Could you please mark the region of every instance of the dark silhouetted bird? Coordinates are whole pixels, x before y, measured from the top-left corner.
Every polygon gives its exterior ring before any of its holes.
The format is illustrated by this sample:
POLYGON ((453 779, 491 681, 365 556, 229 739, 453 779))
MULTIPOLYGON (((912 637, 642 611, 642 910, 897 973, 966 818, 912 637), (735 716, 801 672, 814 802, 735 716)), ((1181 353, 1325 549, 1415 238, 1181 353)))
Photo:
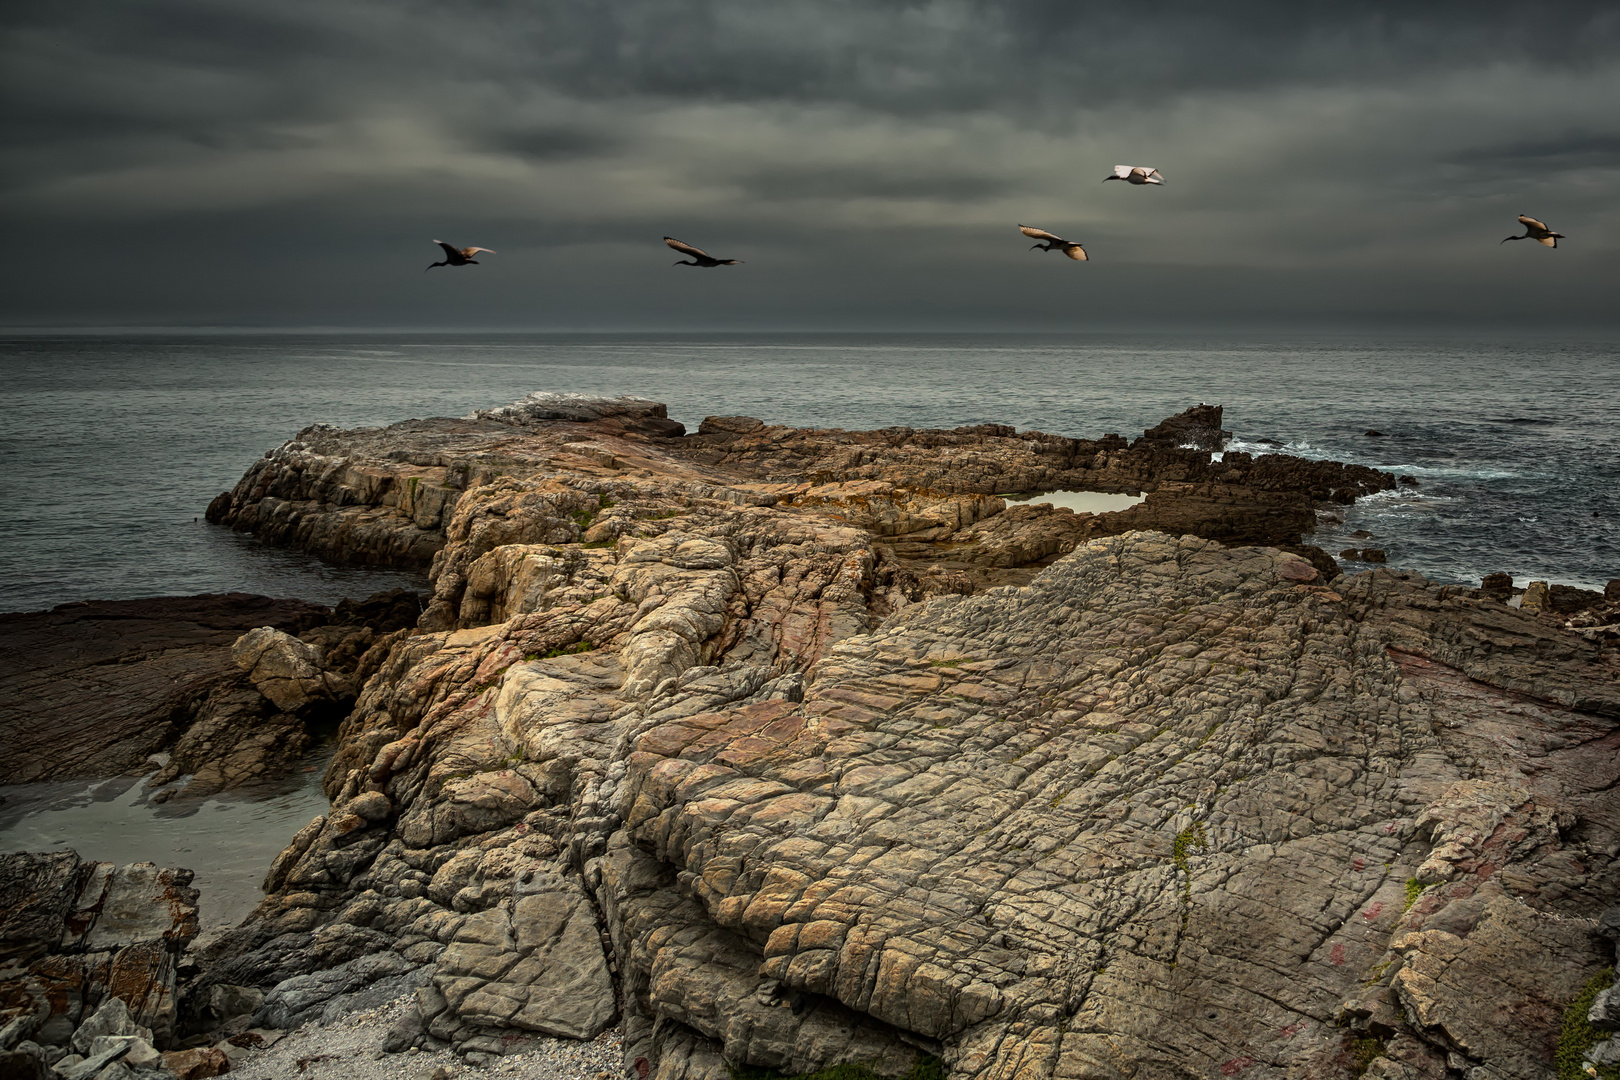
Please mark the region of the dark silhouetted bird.
POLYGON ((681 260, 671 265, 687 265, 706 268, 710 268, 723 265, 731 265, 738 264, 741 260, 729 259, 717 259, 709 255, 701 249, 684 243, 666 235, 663 240, 668 246, 676 251, 694 257, 690 260, 681 260))
POLYGON ((1019 230, 1029 238, 1045 242, 1032 245, 1031 251, 1038 248, 1046 251, 1061 250, 1068 258, 1078 261, 1087 261, 1089 257, 1080 243, 1068 241, 1044 230, 1018 225, 1019 230))
POLYGON ((1123 180, 1134 185, 1160 185, 1166 182, 1157 169, 1150 167, 1115 165, 1112 175, 1105 177, 1104 182, 1111 180, 1123 180))
POLYGON ((1523 235, 1505 237, 1501 244, 1510 240, 1533 239, 1545 246, 1556 249, 1558 240, 1564 235, 1552 231, 1541 221, 1521 214, 1518 218, 1519 222, 1525 227, 1526 231, 1523 235))
POLYGON ((459 266, 479 263, 471 257, 477 253, 483 252, 492 254, 497 253, 491 249, 479 247, 470 247, 458 249, 447 243, 438 240, 434 240, 444 251, 446 255, 445 260, 431 264, 426 270, 439 266, 459 266))

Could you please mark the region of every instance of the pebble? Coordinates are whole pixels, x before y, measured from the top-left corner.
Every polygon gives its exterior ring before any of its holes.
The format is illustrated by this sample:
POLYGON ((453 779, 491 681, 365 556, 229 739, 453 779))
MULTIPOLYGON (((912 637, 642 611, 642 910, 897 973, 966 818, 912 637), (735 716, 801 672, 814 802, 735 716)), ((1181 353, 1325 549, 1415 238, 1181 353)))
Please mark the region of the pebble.
POLYGON ((393 1022, 411 1005, 414 995, 407 993, 384 1007, 352 1014, 326 1027, 315 1022, 293 1030, 275 1045, 243 1055, 232 1070, 232 1080, 281 1080, 292 1075, 306 1080, 472 1080, 481 1075, 522 1080, 608 1080, 622 1071, 623 1049, 619 1031, 611 1029, 590 1042, 534 1036, 530 1049, 501 1057, 478 1055, 488 1062, 482 1066, 463 1061, 447 1050, 425 1052, 415 1049, 391 1056, 378 1049, 393 1022))

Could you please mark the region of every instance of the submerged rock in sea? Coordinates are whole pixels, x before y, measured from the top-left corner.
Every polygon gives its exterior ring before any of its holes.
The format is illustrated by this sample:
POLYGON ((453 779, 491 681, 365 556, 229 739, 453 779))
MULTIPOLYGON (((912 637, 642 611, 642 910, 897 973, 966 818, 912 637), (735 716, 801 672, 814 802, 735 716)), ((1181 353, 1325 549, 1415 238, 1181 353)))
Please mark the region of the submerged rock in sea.
POLYGON ((416 632, 392 642, 344 723, 325 785, 333 807, 299 833, 266 876, 267 898, 247 923, 209 946, 189 1001, 220 985, 266 989, 260 1019, 283 1024, 341 1009, 384 979, 418 980, 414 1009, 388 1037, 387 1049, 450 1044, 480 1062, 533 1031, 586 1035, 621 1017, 629 1067, 643 1077, 721 1079, 732 1066, 803 1072, 852 1061, 894 1076, 931 1055, 953 1076, 1380 1075, 1542 1077, 1550 1067, 1562 1009, 1613 956, 1593 930, 1619 890, 1620 697, 1613 649, 1476 592, 1381 569, 1349 577, 1302 540, 1316 508, 1395 481, 1328 463, 1058 438, 991 426, 944 432, 811 432, 726 416, 672 439, 617 414, 604 420, 418 421, 379 431, 308 433, 261 464, 228 500, 235 522, 292 521, 267 500, 300 497, 292 542, 318 547, 366 528, 367 559, 424 529, 405 509, 413 469, 461 479, 434 558, 433 599, 416 632), (1004 503, 995 493, 1040 488, 1149 491, 1131 510, 1090 516, 1004 503), (371 477, 371 504, 309 485, 322 468, 371 477))

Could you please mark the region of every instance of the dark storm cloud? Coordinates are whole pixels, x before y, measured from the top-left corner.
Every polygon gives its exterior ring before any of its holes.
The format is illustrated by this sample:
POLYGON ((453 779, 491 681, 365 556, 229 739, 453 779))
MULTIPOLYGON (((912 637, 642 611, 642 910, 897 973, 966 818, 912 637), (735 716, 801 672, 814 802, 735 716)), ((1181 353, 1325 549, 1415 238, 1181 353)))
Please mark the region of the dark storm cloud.
MULTIPOLYGON (((531 297, 548 258, 567 261, 570 312, 600 324, 636 312, 721 312, 656 298, 668 282, 646 283, 646 304, 625 303, 624 266, 669 231, 697 243, 741 245, 752 276, 785 275, 754 298, 758 317, 865 310, 875 288, 893 311, 934 311, 963 266, 994 266, 1008 284, 979 281, 961 295, 987 312, 1023 310, 1035 264, 1003 235, 1021 220, 1094 239, 1093 266, 1181 268, 1151 298, 1120 293, 1113 305, 1126 314, 1201 310, 1197 273, 1294 272, 1332 308, 1361 274, 1401 296, 1474 271, 1476 235, 1494 242, 1519 211, 1541 213, 1571 236, 1562 263, 1619 251, 1620 11, 1611 4, 1074 3, 1070 0, 759 3, 755 0, 428 3, 373 0, 54 0, 8 5, 0 75, 9 106, 0 122, 10 232, 43 252, 8 292, 6 319, 213 316, 280 321, 377 321, 439 317, 418 303, 356 285, 449 231, 504 253, 486 269, 494 322, 550 317, 531 297), (874 279, 858 299, 814 268, 870 245, 874 279), (1161 166, 1171 185, 1147 192, 1098 181, 1118 161, 1161 166), (207 254, 151 253, 153 236, 205 236, 207 254), (343 251, 336 275, 313 292, 315 250, 343 251), (125 271, 158 262, 138 291, 115 283, 125 271)), ((1262 309, 1279 292, 1227 285, 1226 295, 1262 309)), ((1616 285, 1613 259, 1580 273, 1597 288, 1616 285)))
POLYGON ((1571 133, 1560 138, 1552 139, 1541 138, 1515 141, 1502 145, 1485 146, 1465 150, 1451 156, 1450 163, 1468 166, 1477 164, 1508 165, 1530 164, 1539 168, 1578 169, 1583 168, 1620 168, 1620 135, 1596 135, 1584 133, 1571 133))
POLYGON ((954 175, 942 175, 920 168, 909 170, 887 168, 827 167, 809 163, 788 167, 759 169, 737 177, 738 187, 759 197, 772 200, 879 198, 884 199, 933 199, 962 202, 1005 193, 1013 189, 1014 183, 1006 177, 954 175))

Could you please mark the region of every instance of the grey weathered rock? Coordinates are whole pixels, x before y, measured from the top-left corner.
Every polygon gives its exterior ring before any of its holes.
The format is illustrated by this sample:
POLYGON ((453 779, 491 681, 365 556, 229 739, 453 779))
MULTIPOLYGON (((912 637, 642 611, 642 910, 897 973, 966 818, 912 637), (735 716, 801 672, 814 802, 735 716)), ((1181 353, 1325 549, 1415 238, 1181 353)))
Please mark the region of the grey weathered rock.
POLYGON ((19 1014, 35 1027, 35 1040, 47 1046, 66 1042, 72 1037, 80 1051, 97 1035, 138 1033, 165 1043, 176 1028, 176 960, 197 933, 196 891, 190 888, 191 871, 158 868, 147 862, 118 867, 105 863, 82 863, 69 852, 46 855, 19 854, 0 857, 12 883, 33 881, 35 886, 14 889, 15 913, 8 932, 40 935, 32 943, 24 939, 9 951, 9 968, 0 972, 0 998, 6 1019, 19 1014), (45 904, 39 889, 41 881, 57 891, 56 898, 45 904), (99 1004, 92 1017, 84 1017, 87 1007, 99 1004))
POLYGON ((1598 993, 1588 1012, 1587 1019, 1589 1023, 1598 1028, 1611 1031, 1620 1030, 1620 993, 1612 986, 1598 993))
POLYGON ((25 1014, 15 1017, 0 1026, 0 1051, 9 1051, 28 1038, 38 1025, 37 1017, 25 1014))
MULTIPOLYGON (((98 1040, 111 1039, 131 1039, 138 1038, 151 1042, 152 1030, 136 1023, 123 999, 111 997, 78 1027, 70 1044, 73 1050, 87 1057, 97 1056, 115 1044, 108 1042, 98 1044, 98 1040)), ((119 1043, 127 1051, 130 1047, 124 1043, 119 1043)))
POLYGON ((279 983, 267 995, 254 1017, 255 1022, 266 1027, 284 1029, 295 1027, 313 1018, 334 1019, 345 1012, 371 1004, 381 1004, 408 988, 403 982, 393 982, 373 1001, 356 1002, 352 996, 384 980, 397 980, 417 970, 416 966, 393 952, 379 952, 359 958, 329 969, 290 978, 279 983))
POLYGON ((162 1057, 147 1038, 139 1034, 113 1034, 100 1036, 90 1041, 86 1057, 94 1057, 110 1049, 122 1048, 123 1052, 118 1060, 131 1067, 144 1069, 161 1067, 162 1057))
POLYGON ((434 981, 452 1013, 464 1023, 481 1026, 511 1027, 550 1035, 584 1039, 592 1038, 606 1028, 615 1015, 614 988, 590 903, 576 883, 557 879, 465 920, 440 959, 434 981))
POLYGON ((102 1070, 128 1053, 131 1048, 131 1042, 115 1041, 98 1052, 85 1057, 80 1061, 65 1067, 61 1061, 52 1069, 64 1080, 87 1080, 98 1075, 102 1070))

